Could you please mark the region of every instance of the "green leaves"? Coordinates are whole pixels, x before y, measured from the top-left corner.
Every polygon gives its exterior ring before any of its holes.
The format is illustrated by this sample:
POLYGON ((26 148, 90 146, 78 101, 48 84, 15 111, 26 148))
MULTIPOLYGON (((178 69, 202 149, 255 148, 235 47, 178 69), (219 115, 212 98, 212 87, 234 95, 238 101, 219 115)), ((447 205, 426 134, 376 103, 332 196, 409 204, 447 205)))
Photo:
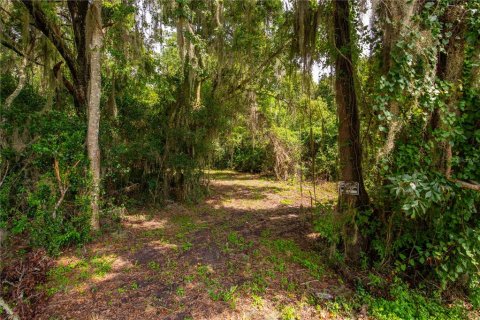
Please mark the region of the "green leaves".
POLYGON ((452 189, 447 185, 442 185, 435 181, 429 181, 426 175, 416 172, 410 175, 406 174, 395 176, 391 176, 389 179, 391 184, 386 187, 389 188, 391 194, 395 195, 396 199, 399 201, 399 205, 406 215, 413 219, 417 217, 423 217, 428 210, 435 204, 439 204, 443 201, 448 201, 452 194, 448 192, 452 189))
POLYGON ((401 211, 409 220, 399 219, 397 228, 409 230, 402 236, 398 238, 394 244, 398 251, 402 248, 409 251, 408 257, 403 253, 407 251, 400 251, 396 264, 398 272, 405 272, 408 267, 415 268, 420 264, 432 269, 444 287, 456 281, 463 275, 468 275, 470 284, 476 283, 478 279, 478 267, 480 263, 480 226, 477 220, 473 219, 472 214, 477 210, 471 204, 478 200, 478 194, 472 191, 464 190, 440 176, 419 172, 414 172, 410 174, 400 174, 389 178, 390 183, 386 187, 397 203, 395 207, 396 212, 401 211))

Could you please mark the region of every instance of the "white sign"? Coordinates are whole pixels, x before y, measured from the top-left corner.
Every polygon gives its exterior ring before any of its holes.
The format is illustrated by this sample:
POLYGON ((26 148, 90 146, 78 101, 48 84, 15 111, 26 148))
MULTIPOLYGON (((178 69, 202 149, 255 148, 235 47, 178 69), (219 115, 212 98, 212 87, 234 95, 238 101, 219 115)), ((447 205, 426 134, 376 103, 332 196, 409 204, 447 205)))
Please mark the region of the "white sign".
POLYGON ((338 190, 339 188, 339 194, 355 195, 359 195, 359 182, 349 181, 339 181, 338 190))

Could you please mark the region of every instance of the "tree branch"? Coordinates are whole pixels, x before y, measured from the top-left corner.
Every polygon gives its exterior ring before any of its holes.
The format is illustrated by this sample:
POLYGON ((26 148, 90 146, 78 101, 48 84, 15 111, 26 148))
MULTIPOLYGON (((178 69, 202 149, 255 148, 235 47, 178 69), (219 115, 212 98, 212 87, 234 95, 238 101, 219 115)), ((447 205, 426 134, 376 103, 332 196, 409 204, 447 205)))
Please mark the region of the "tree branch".
POLYGON ((281 53, 283 52, 286 46, 291 41, 286 41, 283 46, 281 46, 269 56, 266 60, 262 62, 254 72, 249 76, 243 80, 236 86, 232 89, 230 91, 226 99, 224 100, 227 100, 231 98, 238 90, 242 89, 242 88, 256 77, 257 77, 259 73, 263 72, 264 69, 269 66, 270 62, 275 58, 281 53))
POLYGON ((13 51, 19 55, 20 56, 24 57, 25 55, 17 48, 16 48, 14 44, 10 43, 4 39, 2 37, 0 40, 0 44, 1 44, 7 48, 13 51))
POLYGON ((25 0, 21 0, 21 1, 31 15, 35 22, 35 27, 43 33, 52 43, 56 48, 62 57, 65 61, 74 79, 77 79, 78 75, 77 65, 76 65, 74 57, 70 49, 66 44, 61 36, 60 32, 57 27, 51 24, 48 20, 45 14, 42 10, 38 5, 37 1, 25 0))
POLYGON ((480 191, 480 184, 475 183, 471 183, 464 181, 456 179, 448 178, 448 180, 449 180, 460 185, 460 187, 465 188, 463 189, 468 189, 476 191, 480 191))
POLYGON ((6 302, 1 296, 0 298, 0 305, 13 320, 20 320, 20 318, 18 316, 6 302))
MULTIPOLYGON (((22 51, 22 50, 16 47, 14 43, 12 43, 2 36, 0 39, 0 44, 16 53, 18 55, 22 57, 25 57, 25 55, 22 51)), ((45 66, 45 65, 37 61, 34 57, 32 58, 28 57, 28 60, 33 63, 39 66, 45 66)))
MULTIPOLYGON (((63 64, 63 60, 55 64, 52 70, 54 75, 56 79, 61 80, 67 90, 73 97, 75 102, 80 101, 80 95, 78 91, 79 90, 76 90, 74 85, 66 78, 64 74, 61 70, 61 65, 63 64)), ((84 115, 80 106, 78 103, 74 103, 76 113, 81 119, 84 115)))

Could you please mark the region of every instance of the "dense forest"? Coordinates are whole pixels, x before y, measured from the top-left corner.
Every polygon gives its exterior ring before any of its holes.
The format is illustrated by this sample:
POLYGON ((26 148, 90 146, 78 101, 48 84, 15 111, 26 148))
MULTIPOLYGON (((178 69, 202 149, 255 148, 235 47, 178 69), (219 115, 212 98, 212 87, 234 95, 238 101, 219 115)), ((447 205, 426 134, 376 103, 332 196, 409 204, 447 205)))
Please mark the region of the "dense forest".
POLYGON ((480 30, 480 0, 0 0, 0 319, 472 319, 480 317, 480 30))

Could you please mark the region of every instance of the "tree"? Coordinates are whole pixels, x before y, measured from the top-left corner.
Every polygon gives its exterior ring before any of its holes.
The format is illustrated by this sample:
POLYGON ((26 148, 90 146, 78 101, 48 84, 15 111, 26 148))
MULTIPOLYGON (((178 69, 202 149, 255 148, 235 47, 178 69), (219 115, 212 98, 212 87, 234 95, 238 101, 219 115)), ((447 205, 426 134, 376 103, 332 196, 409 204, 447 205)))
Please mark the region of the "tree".
MULTIPOLYGON (((65 75, 61 74, 64 85, 73 97, 77 115, 83 119, 88 114, 87 150, 90 162, 90 171, 92 178, 91 196, 92 226, 94 230, 99 228, 98 218, 99 210, 100 166, 100 150, 98 141, 100 117, 101 73, 100 65, 102 40, 101 1, 97 0, 92 2, 86 1, 67 1, 67 5, 74 38, 74 50, 69 46, 64 34, 60 33, 60 27, 53 22, 45 13, 38 1, 21 0, 32 17, 35 27, 43 33, 53 44, 67 65, 73 84, 65 75)), ((54 71, 58 73, 62 62, 55 64, 54 71)))
MULTIPOLYGON (((339 121, 338 134, 339 157, 340 173, 340 179, 347 182, 357 182, 359 185, 359 195, 351 195, 343 193, 339 193, 339 204, 338 209, 340 213, 349 216, 354 219, 356 210, 365 207, 368 203, 368 196, 364 186, 362 171, 362 152, 360 143, 359 132, 360 124, 358 112, 357 97, 355 90, 354 79, 354 68, 352 60, 352 53, 353 45, 351 39, 350 12, 350 1, 336 0, 334 3, 334 30, 335 58, 335 69, 336 77, 335 81, 337 112, 339 121)), ((360 242, 358 238, 356 227, 346 231, 349 239, 345 240, 345 251, 349 251, 348 246, 357 246, 360 242)))
POLYGON ((100 229, 99 220, 100 175, 100 154, 99 137, 100 115, 101 81, 101 51, 103 36, 101 14, 101 0, 96 0, 91 4, 87 21, 87 31, 86 35, 89 46, 88 50, 90 63, 90 76, 88 84, 88 93, 87 97, 88 105, 88 119, 87 146, 90 163, 90 171, 92 176, 91 199, 91 208, 92 212, 91 227, 95 230, 100 229))
MULTIPOLYGON (((461 95, 461 82, 464 60, 466 23, 462 18, 465 14, 464 1, 454 1, 451 5, 446 8, 444 14, 439 18, 442 24, 441 35, 447 42, 444 49, 438 51, 437 59, 436 72, 437 80, 445 82, 450 86, 449 95, 445 102, 446 105, 444 110, 438 107, 436 107, 431 117, 431 127, 432 131, 442 129, 448 132, 452 130, 451 125, 447 125, 448 120, 447 117, 460 116, 460 111, 457 104, 461 95)), ((451 175, 452 159, 452 146, 451 141, 441 142, 441 148, 434 151, 435 164, 438 170, 445 174, 449 179, 451 175)))
MULTIPOLYGON (((419 6, 416 1, 398 0, 387 0, 378 3, 377 15, 382 33, 381 64, 381 74, 386 78, 391 77, 390 72, 395 63, 396 46, 398 42, 405 39, 405 34, 407 30, 416 30, 419 32, 418 27, 412 20, 412 16, 416 13, 414 9, 419 6)), ((402 110, 399 101, 393 99, 389 103, 389 111, 392 115, 392 119, 389 125, 385 143, 379 150, 376 157, 376 163, 378 163, 383 159, 389 155, 395 146, 395 141, 402 128, 402 124, 400 116, 402 110)), ((401 96, 402 91, 398 90, 401 96)), ((395 72, 392 77, 396 77, 395 72)))

